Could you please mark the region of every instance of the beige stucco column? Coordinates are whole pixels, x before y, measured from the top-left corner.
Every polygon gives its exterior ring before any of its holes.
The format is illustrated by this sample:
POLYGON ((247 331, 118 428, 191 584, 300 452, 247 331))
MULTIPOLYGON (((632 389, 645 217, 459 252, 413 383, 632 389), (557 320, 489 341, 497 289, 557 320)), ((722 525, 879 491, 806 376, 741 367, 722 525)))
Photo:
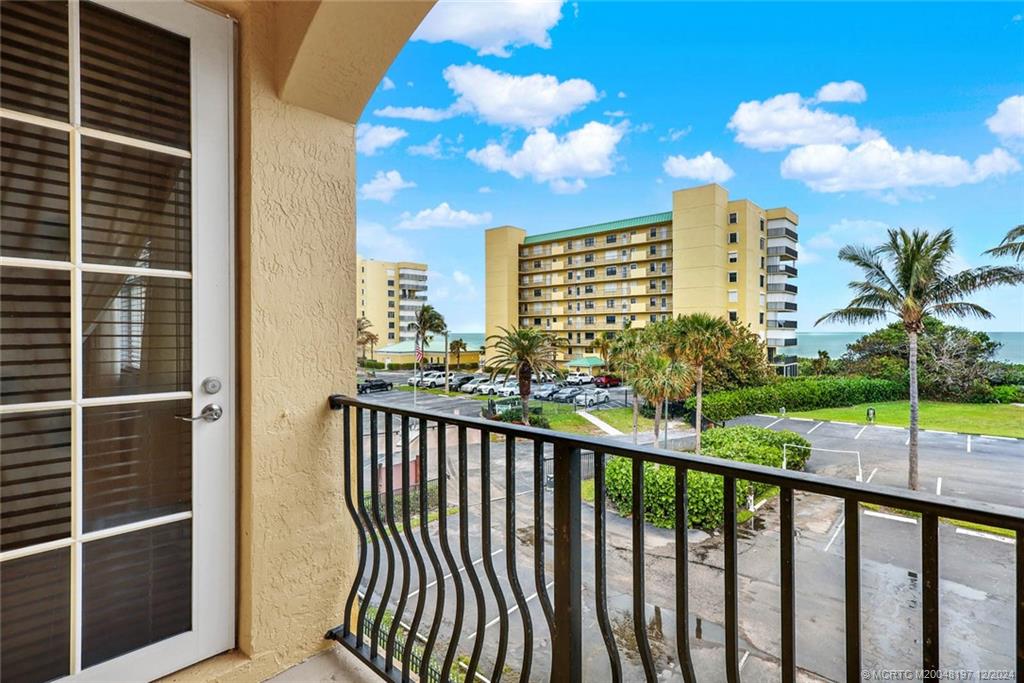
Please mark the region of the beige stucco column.
POLYGON ((340 415, 327 411, 328 394, 353 391, 355 370, 356 269, 355 236, 355 121, 394 57, 431 6, 431 2, 212 2, 206 3, 238 20, 237 174, 238 370, 239 383, 238 580, 238 650, 173 675, 172 680, 262 680, 324 648, 323 633, 340 622, 344 595, 355 569, 356 533, 344 510, 340 415))

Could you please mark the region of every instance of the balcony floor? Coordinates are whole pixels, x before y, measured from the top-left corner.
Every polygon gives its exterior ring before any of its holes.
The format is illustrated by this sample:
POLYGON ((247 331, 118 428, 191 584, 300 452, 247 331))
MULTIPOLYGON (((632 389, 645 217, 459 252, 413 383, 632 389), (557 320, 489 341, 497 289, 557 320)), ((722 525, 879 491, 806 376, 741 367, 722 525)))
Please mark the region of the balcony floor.
POLYGON ((268 683, 316 683, 327 682, 350 683, 380 683, 380 677, 367 668, 362 662, 340 645, 320 653, 268 679, 268 683))

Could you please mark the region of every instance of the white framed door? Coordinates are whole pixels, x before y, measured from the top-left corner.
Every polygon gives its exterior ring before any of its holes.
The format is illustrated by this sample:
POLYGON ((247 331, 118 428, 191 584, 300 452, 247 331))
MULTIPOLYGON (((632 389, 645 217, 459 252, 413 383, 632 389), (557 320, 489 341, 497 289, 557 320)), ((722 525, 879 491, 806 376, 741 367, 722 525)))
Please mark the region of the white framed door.
POLYGON ((230 20, 182 0, 150 2, 2 2, 0 22, 0 194, 0 666, 4 681, 134 681, 155 679, 235 646, 235 430, 233 295, 233 172, 234 26, 230 20), (206 411, 211 419, 187 420, 206 411))

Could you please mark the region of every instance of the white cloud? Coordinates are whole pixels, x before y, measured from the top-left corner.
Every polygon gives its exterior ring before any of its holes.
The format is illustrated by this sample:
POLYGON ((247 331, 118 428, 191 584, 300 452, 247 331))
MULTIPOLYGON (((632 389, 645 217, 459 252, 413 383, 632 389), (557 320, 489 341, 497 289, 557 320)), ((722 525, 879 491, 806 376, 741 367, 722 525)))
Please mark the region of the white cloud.
POLYGON ((628 115, 624 110, 617 110, 611 111, 607 110, 603 112, 604 116, 612 118, 624 118, 628 115))
POLYGON ((509 0, 501 2, 480 2, 443 0, 436 4, 414 33, 412 39, 434 43, 450 41, 462 44, 474 49, 480 55, 510 57, 510 49, 531 45, 547 49, 551 47, 550 30, 562 19, 561 3, 541 0, 509 0))
POLYGON ((387 148, 409 134, 404 130, 399 128, 365 123, 357 124, 355 136, 357 152, 368 156, 372 156, 381 149, 387 148))
POLYGON ((840 115, 809 106, 814 100, 805 100, 797 93, 785 93, 762 101, 754 100, 740 103, 730 120, 727 127, 736 133, 736 141, 746 146, 762 151, 777 151, 792 146, 819 144, 844 144, 862 142, 879 137, 878 131, 859 128, 855 119, 850 116, 840 115))
POLYGON ((492 188, 489 186, 485 186, 478 187, 478 192, 482 194, 489 194, 493 192, 492 188))
POLYGON ((398 224, 399 228, 409 230, 421 230, 433 228, 460 228, 471 227, 486 224, 492 220, 491 212, 474 213, 464 210, 454 210, 447 202, 443 202, 434 208, 421 210, 413 216, 410 212, 404 212, 401 216, 402 220, 398 224))
POLYGON ((618 99, 624 99, 628 96, 627 95, 624 91, 619 91, 617 95, 618 99))
POLYGON ((686 128, 678 129, 670 128, 667 135, 659 137, 659 142, 674 142, 688 135, 692 132, 692 126, 687 126, 686 128))
POLYGON ((436 122, 452 118, 456 114, 450 109, 440 109, 421 106, 390 106, 390 105, 374 111, 375 115, 386 118, 397 118, 429 122, 436 122))
POLYGON ((927 186, 949 187, 981 182, 987 179, 1016 172, 1021 169, 1020 163, 1001 148, 980 156, 972 163, 958 156, 944 155, 907 147, 902 150, 896 149, 886 139, 875 139, 861 144, 851 149, 839 144, 818 144, 799 147, 791 151, 782 162, 781 173, 784 178, 800 180, 813 190, 828 193, 850 191, 885 191, 927 186))
POLYGON ((412 155, 423 156, 438 159, 442 157, 441 144, 442 135, 438 134, 428 142, 422 145, 415 145, 407 147, 407 152, 412 155))
MULTIPOLYGON (((450 274, 436 270, 428 271, 430 302, 442 313, 449 328, 453 333, 483 329, 483 322, 480 315, 483 310, 481 290, 472 276, 460 270, 454 270, 450 274)), ((450 341, 457 337, 450 335, 450 341)))
POLYGON ((863 244, 869 246, 875 246, 883 240, 890 225, 881 221, 869 219, 850 219, 844 218, 832 224, 825 230, 814 235, 798 244, 799 262, 804 264, 820 262, 824 257, 834 258, 835 253, 845 244, 863 244))
POLYGON ((372 180, 359 187, 359 196, 364 199, 375 200, 389 203, 398 191, 405 189, 415 187, 417 183, 405 180, 397 170, 378 171, 372 180))
POLYGON ((1023 21, 1024 21, 1024 14, 1017 14, 1012 17, 1011 21, 1015 23, 1019 23, 1023 21))
POLYGON ((472 286, 472 281, 471 277, 462 272, 458 270, 454 270, 452 276, 452 277, 456 284, 464 287, 468 287, 472 286))
POLYGON ((680 155, 670 156, 664 161, 663 168, 665 173, 674 178, 684 178, 713 183, 722 183, 736 175, 726 162, 713 155, 709 150, 701 155, 691 158, 680 155))
POLYGON ((393 80, 386 76, 382 80, 380 86, 382 90, 387 91, 395 89, 396 86, 393 80))
POLYGON ((385 260, 393 260, 416 261, 420 256, 419 252, 413 244, 405 239, 392 233, 379 223, 368 221, 358 221, 357 226, 357 250, 363 256, 385 260))
POLYGON ((831 82, 821 87, 816 94, 815 99, 818 102, 838 102, 861 103, 867 100, 867 95, 865 87, 857 81, 848 80, 840 82, 831 82))
POLYGON ((999 137, 1003 144, 1017 150, 1024 149, 1024 95, 1015 95, 1005 99, 999 104, 995 113, 986 120, 986 125, 991 132, 999 137))
POLYGON ((530 177, 536 182, 548 182, 556 193, 577 192, 585 187, 584 179, 606 176, 614 172, 616 147, 628 129, 628 122, 623 122, 615 126, 597 122, 591 122, 560 137, 545 128, 539 128, 526 137, 520 149, 510 152, 506 144, 492 143, 468 153, 468 158, 493 172, 503 171, 516 178, 530 177))

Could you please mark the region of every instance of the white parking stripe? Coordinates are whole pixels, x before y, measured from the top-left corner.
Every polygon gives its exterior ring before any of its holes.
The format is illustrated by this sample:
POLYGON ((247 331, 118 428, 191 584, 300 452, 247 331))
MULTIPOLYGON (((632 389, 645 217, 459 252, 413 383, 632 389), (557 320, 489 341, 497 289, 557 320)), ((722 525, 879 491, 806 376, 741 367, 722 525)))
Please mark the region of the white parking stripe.
POLYGON ((766 426, 765 428, 769 428, 780 422, 784 421, 787 418, 781 417, 783 418, 779 418, 767 425, 766 426))
POLYGON ((942 478, 940 477, 937 478, 936 487, 936 495, 941 495, 941 492, 942 478))
POLYGON ((959 527, 955 529, 955 533, 957 534, 969 536, 986 539, 1008 544, 1015 544, 1015 539, 1010 537, 1006 537, 994 534, 959 527))
POLYGON ((809 434, 813 432, 825 422, 822 422, 824 421, 820 422, 809 430, 806 434, 809 434))
POLYGON ((865 425, 858 431, 854 438, 855 440, 859 438, 864 431, 866 430, 867 426, 865 425))
POLYGON ((896 426, 882 425, 875 425, 876 428, 880 429, 884 429, 901 431, 906 428, 904 428, 896 426))
POLYGON ((971 453, 971 435, 969 434, 968 433, 967 438, 966 451, 967 453, 971 453))
POLYGON ((980 435, 978 438, 980 439, 989 440, 1012 441, 1018 440, 1012 437, 998 436, 980 435))
MULTIPOLYGON (((834 543, 845 524, 845 517, 837 526, 835 531, 829 541, 824 548, 824 552, 827 552, 834 543)), ((874 476, 877 472, 879 468, 875 467, 869 475, 865 483, 870 483, 874 476)))
POLYGON ((843 421, 832 421, 832 424, 846 425, 849 426, 858 426, 856 423, 843 421))
POLYGON ((741 671, 749 656, 750 652, 748 651, 744 651, 744 653, 739 663, 738 668, 741 671))
POLYGON ((907 517, 874 511, 875 510, 864 510, 864 515, 869 516, 916 525, 918 523, 916 518, 907 517))
MULTIPOLYGON (((497 617, 484 625, 484 631, 500 621, 500 617, 497 617)), ((518 602, 508 609, 507 614, 510 616, 519 609, 518 602)), ((538 597, 538 593, 536 592, 526 598, 524 602, 527 604, 538 597)), ((546 584, 549 591, 554 584, 554 580, 546 584)), ((477 632, 473 632, 468 638, 472 640, 477 634, 477 632)))
POLYGON ((763 414, 756 414, 754 415, 758 417, 769 418, 773 419, 777 417, 778 416, 773 415, 763 414))
POLYGON ((810 418, 798 417, 792 417, 788 419, 790 419, 796 421, 800 421, 813 422, 814 420, 810 418))
POLYGON ((951 435, 956 435, 956 433, 951 431, 934 430, 930 429, 926 429, 925 432, 936 434, 951 435))
MULTIPOLYGON (((439 581, 435 580, 425 586, 428 589, 436 585, 439 581)), ((418 589, 409 593, 408 597, 414 597, 419 593, 419 589, 418 589)), ((491 553, 492 557, 504 551, 502 549, 498 549, 491 553)), ((475 560, 472 564, 476 565, 482 562, 484 558, 482 557, 475 560)), ((442 578, 446 581, 453 576, 451 574, 447 574, 442 578)), ((459 568, 459 572, 461 573, 465 571, 465 566, 459 568)))

